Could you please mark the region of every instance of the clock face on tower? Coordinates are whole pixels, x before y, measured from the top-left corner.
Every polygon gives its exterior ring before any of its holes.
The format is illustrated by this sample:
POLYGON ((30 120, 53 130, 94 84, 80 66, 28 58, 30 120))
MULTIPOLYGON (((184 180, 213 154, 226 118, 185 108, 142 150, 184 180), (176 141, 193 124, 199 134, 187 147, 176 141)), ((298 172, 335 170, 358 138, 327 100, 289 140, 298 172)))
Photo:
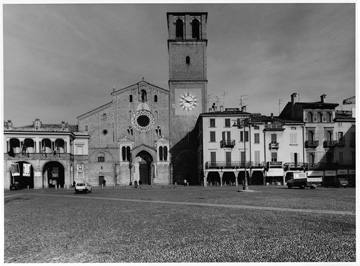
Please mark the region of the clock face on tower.
POLYGON ((186 93, 181 94, 179 98, 179 103, 182 109, 186 111, 192 111, 195 107, 196 109, 197 103, 197 98, 195 94, 188 92, 184 92, 186 93))

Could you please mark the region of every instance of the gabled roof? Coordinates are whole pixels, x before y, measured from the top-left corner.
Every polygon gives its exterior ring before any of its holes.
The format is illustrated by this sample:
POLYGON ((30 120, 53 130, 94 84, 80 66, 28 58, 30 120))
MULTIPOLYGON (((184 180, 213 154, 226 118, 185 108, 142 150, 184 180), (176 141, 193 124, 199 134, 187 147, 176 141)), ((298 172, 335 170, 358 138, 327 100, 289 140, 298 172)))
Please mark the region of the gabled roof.
POLYGON ((148 86, 163 93, 168 94, 169 94, 169 91, 166 89, 159 87, 148 82, 143 79, 139 82, 121 89, 115 90, 110 94, 113 96, 129 91, 137 88, 140 90, 142 86, 143 87, 148 86))

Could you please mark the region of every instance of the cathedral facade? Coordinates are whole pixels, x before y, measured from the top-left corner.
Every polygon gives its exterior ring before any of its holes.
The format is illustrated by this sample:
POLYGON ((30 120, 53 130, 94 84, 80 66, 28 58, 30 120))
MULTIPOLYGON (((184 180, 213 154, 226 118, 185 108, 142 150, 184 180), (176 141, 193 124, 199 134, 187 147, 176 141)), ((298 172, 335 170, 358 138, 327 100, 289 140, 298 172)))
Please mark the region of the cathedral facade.
POLYGON ((183 181, 185 179, 193 183, 198 183, 197 164, 196 135, 192 133, 199 115, 206 111, 207 80, 206 55, 207 40, 206 31, 207 13, 167 13, 169 66, 169 89, 159 87, 149 83, 143 79, 137 83, 124 88, 113 90, 111 102, 90 111, 78 117, 78 131, 89 134, 89 162, 86 169, 88 181, 93 184, 101 184, 105 180, 107 184, 120 185, 129 185, 138 182, 151 185, 161 184, 165 185, 183 181))

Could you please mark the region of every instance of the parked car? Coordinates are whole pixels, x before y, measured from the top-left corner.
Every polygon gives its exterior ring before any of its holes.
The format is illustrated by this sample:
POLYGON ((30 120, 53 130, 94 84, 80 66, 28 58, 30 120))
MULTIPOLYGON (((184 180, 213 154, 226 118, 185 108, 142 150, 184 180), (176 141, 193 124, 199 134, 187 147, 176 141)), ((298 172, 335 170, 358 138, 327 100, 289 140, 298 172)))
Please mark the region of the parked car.
POLYGON ((75 193, 82 192, 86 193, 90 193, 92 192, 92 188, 90 184, 86 182, 79 182, 75 184, 75 193))
POLYGON ((22 189, 19 182, 14 182, 14 183, 10 185, 10 190, 21 190, 22 189))
POLYGON ((324 181, 323 183, 324 187, 328 187, 329 186, 338 188, 341 187, 347 188, 345 187, 349 186, 349 183, 347 179, 348 178, 342 177, 339 178, 335 177, 327 177, 324 181))

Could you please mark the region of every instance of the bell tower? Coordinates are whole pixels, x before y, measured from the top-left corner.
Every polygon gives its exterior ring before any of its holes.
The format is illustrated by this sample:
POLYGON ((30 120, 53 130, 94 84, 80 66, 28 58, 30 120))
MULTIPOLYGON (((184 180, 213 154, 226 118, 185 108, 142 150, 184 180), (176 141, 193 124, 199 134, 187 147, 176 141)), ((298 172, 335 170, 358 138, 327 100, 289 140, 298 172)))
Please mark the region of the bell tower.
POLYGON ((206 24, 207 26, 207 12, 175 12, 173 13, 167 13, 168 35, 169 73, 169 86, 170 96, 169 113, 170 121, 169 126, 171 151, 173 170, 172 172, 173 182, 179 181, 190 174, 196 174, 197 170, 196 160, 197 160, 196 136, 192 133, 199 115, 207 110, 207 52, 206 24), (190 173, 184 173, 184 168, 189 169, 190 173), (191 170, 194 166, 195 172, 191 170))

